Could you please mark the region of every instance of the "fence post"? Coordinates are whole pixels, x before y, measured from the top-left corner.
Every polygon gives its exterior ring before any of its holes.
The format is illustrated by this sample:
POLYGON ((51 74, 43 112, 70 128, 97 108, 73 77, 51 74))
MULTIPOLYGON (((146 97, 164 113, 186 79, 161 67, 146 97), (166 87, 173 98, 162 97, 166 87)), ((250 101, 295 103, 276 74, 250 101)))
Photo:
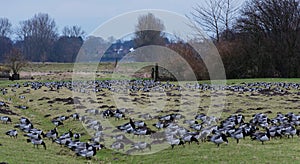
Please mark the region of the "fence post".
POLYGON ((157 81, 159 76, 158 65, 158 63, 155 64, 154 75, 154 81, 157 81))

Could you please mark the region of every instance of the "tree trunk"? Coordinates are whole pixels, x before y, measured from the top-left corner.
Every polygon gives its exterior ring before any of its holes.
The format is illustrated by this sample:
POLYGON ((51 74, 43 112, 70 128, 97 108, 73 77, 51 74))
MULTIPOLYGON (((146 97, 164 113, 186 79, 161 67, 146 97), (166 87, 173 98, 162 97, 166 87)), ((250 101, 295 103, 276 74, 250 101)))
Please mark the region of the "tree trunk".
POLYGON ((20 75, 18 74, 13 74, 11 80, 20 80, 20 75))

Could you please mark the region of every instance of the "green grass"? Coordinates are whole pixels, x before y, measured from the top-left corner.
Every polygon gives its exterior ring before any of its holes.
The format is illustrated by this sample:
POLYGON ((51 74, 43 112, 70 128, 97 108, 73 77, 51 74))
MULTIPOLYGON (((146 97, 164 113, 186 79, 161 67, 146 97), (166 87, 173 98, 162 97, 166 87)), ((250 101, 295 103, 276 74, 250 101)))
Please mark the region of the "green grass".
MULTIPOLYGON (((66 148, 53 143, 45 138, 47 150, 33 148, 32 143, 26 143, 26 139, 21 131, 17 139, 10 138, 3 134, 8 130, 13 129, 14 124, 18 123, 18 119, 22 116, 28 117, 36 127, 47 131, 54 128, 50 119, 60 115, 68 115, 76 111, 72 105, 64 105, 64 103, 55 103, 51 105, 47 103, 48 100, 30 102, 29 99, 36 100, 43 97, 49 97, 51 101, 56 98, 65 98, 74 96, 69 90, 63 89, 58 92, 50 91, 44 87, 38 91, 31 90, 29 94, 23 94, 27 97, 24 101, 15 96, 19 93, 23 93, 26 89, 22 87, 15 93, 10 92, 6 96, 0 95, 0 101, 5 101, 11 104, 9 109, 19 114, 16 116, 10 116, 13 120, 13 124, 0 124, 0 158, 0 162, 17 163, 122 163, 207 163, 294 163, 300 160, 299 154, 300 150, 298 137, 291 139, 274 139, 262 145, 260 142, 252 141, 248 138, 242 140, 237 145, 234 139, 229 139, 229 145, 222 145, 218 148, 212 143, 205 142, 205 143, 186 145, 185 148, 177 147, 173 150, 169 147, 156 153, 147 155, 124 155, 122 151, 119 153, 107 149, 98 151, 96 156, 89 160, 76 156, 73 152, 66 148), (12 106, 21 104, 30 106, 29 110, 21 110, 12 106), (47 114, 52 114, 47 118, 43 117, 47 114), (6 101, 8 98, 12 98, 11 102, 6 101), (73 112, 66 112, 69 110, 73 112)), ((288 112, 300 113, 300 101, 292 102, 288 100, 299 100, 298 90, 288 90, 291 94, 283 96, 271 96, 247 93, 241 94, 227 91, 214 93, 215 94, 226 94, 225 111, 221 114, 223 119, 239 110, 245 116, 247 121, 250 119, 252 114, 260 112, 264 113, 267 112, 269 117, 274 117, 277 112, 289 113, 288 112), (262 110, 256 111, 257 107, 262 107, 262 110)), ((181 98, 178 96, 171 97, 168 102, 166 97, 162 97, 163 93, 151 96, 151 100, 156 102, 153 108, 160 108, 157 106, 163 102, 167 102, 164 107, 165 112, 171 109, 180 109, 196 111, 205 113, 208 111, 211 100, 211 92, 189 92, 189 94, 199 94, 201 98, 191 96, 178 102, 174 101, 181 98), (186 102, 194 102, 189 104, 183 104, 186 102), (196 102, 200 102, 198 106, 195 102, 196 102)), ((67 120, 64 126, 59 128, 60 134, 71 129, 76 132, 85 133, 81 140, 86 141, 90 137, 81 123, 77 121, 67 120)), ((73 64, 49 64, 44 66, 36 65, 32 66, 32 70, 65 72, 73 68, 73 64)), ((294 82, 299 83, 300 79, 238 79, 227 80, 227 84, 236 84, 258 82, 294 82)), ((104 90, 103 93, 107 93, 109 97, 103 97, 97 94, 97 98, 103 98, 96 104, 92 104, 88 102, 81 102, 84 106, 97 108, 101 105, 115 105, 110 94, 104 90)), ((10 84, 14 84, 16 81, 0 81, 0 88, 6 87, 10 84)), ((118 121, 111 119, 111 124, 118 125, 129 121, 123 120, 118 121)), ((146 105, 135 104, 135 108, 144 112, 152 112, 142 110, 146 105)), ((47 77, 41 77, 42 81, 52 80, 47 77)), ((135 98, 140 98, 140 95, 130 97, 131 101, 135 98)), ((146 123, 150 125, 157 120, 151 120, 146 123)), ((127 103, 117 99, 122 106, 127 103)), ((59 80, 58 75, 53 75, 53 79, 59 80)), ((96 77, 100 80, 108 78, 104 76, 102 77, 96 77)), ((199 83, 209 83, 209 81, 202 81, 199 83)), ((108 68, 111 66, 107 65, 102 68, 108 68)), ((17 82, 22 83, 28 80, 17 82)), ((29 72, 31 68, 26 68, 29 72)), ((128 66, 133 68, 134 66, 128 66)), ((69 80, 68 78, 63 80, 69 80)), ((126 95, 120 95, 121 97, 126 95)))

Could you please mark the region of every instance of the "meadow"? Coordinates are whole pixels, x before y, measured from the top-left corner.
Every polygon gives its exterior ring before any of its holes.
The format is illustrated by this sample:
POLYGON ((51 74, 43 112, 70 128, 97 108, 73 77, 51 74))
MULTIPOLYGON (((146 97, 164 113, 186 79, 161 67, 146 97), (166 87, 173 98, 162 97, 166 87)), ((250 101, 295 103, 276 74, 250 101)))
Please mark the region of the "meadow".
MULTIPOLYGON (((289 138, 285 137, 272 139, 263 145, 257 141, 253 141, 248 137, 241 140, 238 145, 234 139, 229 138, 229 144, 223 144, 218 147, 213 143, 209 142, 202 142, 198 145, 194 143, 183 146, 175 146, 173 150, 170 145, 162 150, 152 154, 148 149, 144 150, 147 155, 128 155, 124 150, 114 151, 110 149, 110 141, 105 141, 101 142, 108 148, 99 150, 96 155, 90 161, 77 155, 66 147, 54 143, 50 140, 44 139, 47 146, 47 150, 34 148, 31 143, 26 143, 26 137, 23 136, 24 132, 19 131, 19 135, 17 139, 11 138, 4 134, 7 130, 14 129, 14 125, 18 123, 21 116, 29 118, 36 128, 42 129, 47 132, 55 127, 50 120, 57 116, 72 114, 81 110, 81 115, 86 115, 85 109, 94 108, 102 111, 106 108, 99 108, 103 105, 128 108, 127 103, 133 103, 129 108, 134 108, 133 111, 140 113, 148 113, 159 116, 177 111, 187 114, 192 118, 198 113, 207 113, 212 102, 212 97, 225 96, 225 105, 215 105, 216 110, 222 110, 220 121, 233 114, 243 114, 245 117, 245 121, 249 121, 254 113, 265 113, 269 118, 273 118, 280 112, 285 114, 291 112, 298 114, 300 111, 300 90, 293 88, 285 88, 285 92, 280 94, 272 90, 269 92, 246 92, 226 90, 216 91, 191 91, 187 92, 175 90, 167 90, 168 94, 145 93, 140 91, 134 95, 118 94, 116 98, 113 93, 108 90, 104 89, 98 92, 95 97, 89 93, 76 93, 75 96, 82 96, 88 100, 91 98, 96 101, 94 102, 80 100, 83 108, 78 110, 74 104, 68 104, 54 100, 58 98, 63 99, 74 97, 74 93, 65 87, 58 90, 52 90, 44 86, 40 89, 35 90, 22 86, 22 83, 38 81, 42 82, 57 81, 69 81, 72 76, 61 77, 58 73, 72 72, 73 64, 50 64, 46 65, 36 64, 24 69, 23 72, 42 72, 52 74, 50 76, 39 74, 34 76, 34 80, 8 81, 0 81, 0 88, 6 88, 8 93, 0 96, 0 101, 7 103, 9 107, 0 107, 0 116, 8 116, 12 118, 12 123, 5 124, 1 124, 0 129, 0 162, 15 163, 294 163, 300 160, 299 151, 300 153, 299 137, 289 138), (30 107, 25 110, 16 107, 19 105, 24 105, 30 107), (18 83, 21 84, 20 88, 15 88, 9 85, 18 83), (154 111, 142 110, 150 105, 154 111), (164 104, 163 109, 155 105, 164 104), (19 95, 25 96, 25 99, 20 99, 19 95), (156 103, 146 103, 151 101, 156 103)), ((65 121, 63 126, 58 127, 58 133, 61 134, 71 129, 74 131, 82 134, 81 141, 86 141, 91 137, 87 130, 86 126, 80 121, 70 119, 65 121)), ((264 82, 272 84, 281 83, 300 83, 300 79, 241 79, 237 80, 227 80, 227 85, 236 86, 259 82, 264 82)), ((117 126, 128 122, 128 117, 134 117, 138 120, 137 115, 131 113, 126 115, 124 119, 117 120, 113 118, 108 119, 111 124, 117 126)), ((159 131, 152 124, 158 121, 155 117, 145 121, 152 130, 159 131)), ((114 67, 109 64, 100 66, 99 70, 110 70, 114 67)), ((98 77, 98 80, 106 80, 105 74, 98 77)), ((133 135, 126 135, 129 139, 133 139, 133 135)), ((209 81, 201 81, 200 83, 204 84, 209 83, 209 81)), ((89 65, 85 63, 84 67, 88 69, 89 65)))

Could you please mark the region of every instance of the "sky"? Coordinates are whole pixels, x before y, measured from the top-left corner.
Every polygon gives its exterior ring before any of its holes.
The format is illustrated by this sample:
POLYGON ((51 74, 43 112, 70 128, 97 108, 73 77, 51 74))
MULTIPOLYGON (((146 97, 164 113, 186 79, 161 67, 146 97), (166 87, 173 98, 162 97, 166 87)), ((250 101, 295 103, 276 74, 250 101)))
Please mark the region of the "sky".
POLYGON ((67 26, 77 25, 81 27, 87 34, 89 34, 96 30, 100 25, 109 20, 121 14, 143 9, 157 9, 170 11, 179 14, 183 15, 188 14, 196 4, 203 2, 202 0, 47 0, 43 1, 39 0, 2 0, 0 8, 0 17, 5 17, 9 19, 12 23, 14 28, 18 25, 20 21, 29 19, 33 17, 37 13, 47 13, 55 20, 57 25, 60 32, 63 27, 69 25, 67 26))

